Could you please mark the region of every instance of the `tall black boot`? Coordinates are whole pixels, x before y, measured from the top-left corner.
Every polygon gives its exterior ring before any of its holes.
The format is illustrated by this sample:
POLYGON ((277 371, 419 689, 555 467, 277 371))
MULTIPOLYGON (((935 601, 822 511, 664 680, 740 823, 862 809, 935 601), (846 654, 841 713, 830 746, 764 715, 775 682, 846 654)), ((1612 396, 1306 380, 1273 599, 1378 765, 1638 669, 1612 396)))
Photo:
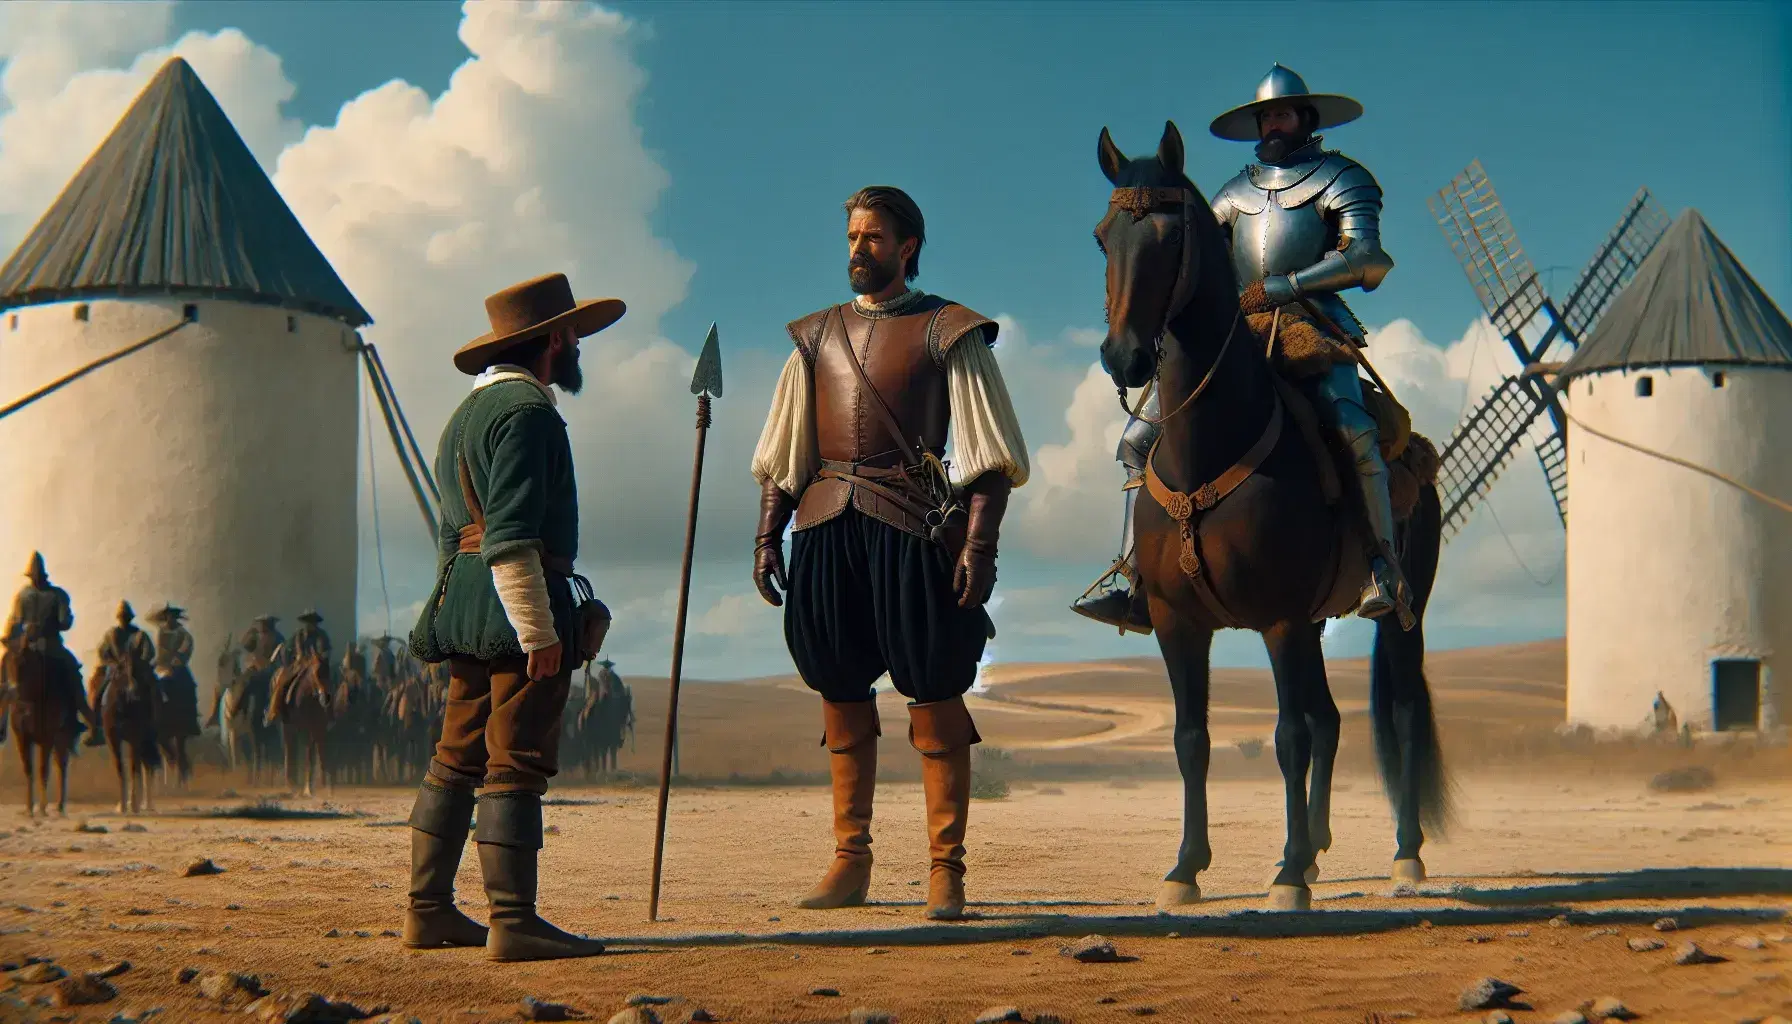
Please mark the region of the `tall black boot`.
POLYGON ((597 940, 569 934, 537 916, 538 855, 543 843, 541 795, 524 791, 480 795, 474 836, 490 906, 490 931, 486 944, 488 958, 497 961, 546 960, 592 956, 604 953, 605 946, 597 940))
POLYGON ((405 920, 403 942, 409 948, 479 947, 487 944, 487 929, 466 916, 454 904, 454 881, 471 826, 475 797, 470 789, 444 787, 427 780, 421 784, 409 821, 412 831, 412 863, 410 901, 405 920))

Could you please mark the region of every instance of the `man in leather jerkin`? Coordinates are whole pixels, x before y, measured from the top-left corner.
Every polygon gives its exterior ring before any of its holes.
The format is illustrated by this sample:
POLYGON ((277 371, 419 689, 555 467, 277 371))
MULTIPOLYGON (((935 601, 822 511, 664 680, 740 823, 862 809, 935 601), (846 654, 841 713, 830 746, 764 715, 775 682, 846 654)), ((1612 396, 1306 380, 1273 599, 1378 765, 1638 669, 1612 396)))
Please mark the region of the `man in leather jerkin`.
MULTIPOLYGON (((1352 288, 1374 291, 1394 265, 1381 243, 1382 190, 1373 175, 1353 158, 1325 149, 1317 130, 1342 125, 1363 114, 1361 105, 1346 96, 1310 93, 1302 77, 1277 64, 1260 83, 1254 100, 1217 116, 1210 129, 1218 138, 1256 143, 1256 159, 1215 192, 1210 205, 1226 239, 1238 286, 1248 294, 1258 288, 1266 309, 1299 310, 1304 299, 1361 348, 1366 346, 1365 332, 1339 293, 1352 288)), ((1338 361, 1314 382, 1319 415, 1351 455, 1360 485, 1371 567, 1357 610, 1359 617, 1378 618, 1395 610, 1399 582, 1388 468, 1381 451, 1379 426, 1368 408, 1355 361, 1338 361)), ((1153 630, 1138 583, 1133 530, 1134 510, 1148 454, 1161 431, 1156 390, 1126 426, 1116 455, 1127 471, 1121 557, 1097 585, 1071 605, 1080 615, 1146 635, 1153 630), (1101 589, 1114 576, 1125 578, 1133 587, 1101 589)))
POLYGON ((435 473, 443 485, 438 538, 439 580, 410 636, 410 650, 420 661, 449 667, 443 730, 411 814, 413 875, 403 942, 414 948, 485 945, 489 959, 504 961, 590 956, 603 952, 602 942, 564 932, 537 916, 538 854, 543 845, 542 796, 557 770, 563 718, 573 667, 596 652, 580 652, 572 578, 578 542, 578 502, 570 442, 552 387, 574 395, 582 388, 578 341, 616 322, 625 310, 620 299, 575 300, 565 275, 549 274, 505 289, 485 300, 492 331, 457 350, 454 366, 475 378, 472 391, 451 416, 439 442, 435 473), (490 909, 490 934, 455 908, 452 884, 477 805, 477 827, 473 832, 490 909))
POLYGON ((984 606, 994 585, 997 537, 1011 488, 1025 483, 1029 469, 1026 447, 992 349, 998 327, 962 305, 910 288, 925 235, 921 211, 898 189, 873 185, 848 200, 849 283, 858 298, 811 314, 788 325, 796 348, 786 363, 751 467, 763 493, 753 575, 764 600, 785 607, 785 636, 796 667, 808 686, 820 695, 833 786, 835 855, 823 879, 798 905, 815 910, 856 905, 865 901, 871 874, 870 827, 880 725, 871 686, 884 672, 909 703, 911 745, 921 754, 932 860, 926 915, 934 920, 963 917, 964 840, 970 792, 970 747, 980 740, 962 696, 973 686, 990 627, 984 606), (938 483, 950 428, 960 490, 938 483), (783 565, 783 534, 795 512, 789 571, 783 565))

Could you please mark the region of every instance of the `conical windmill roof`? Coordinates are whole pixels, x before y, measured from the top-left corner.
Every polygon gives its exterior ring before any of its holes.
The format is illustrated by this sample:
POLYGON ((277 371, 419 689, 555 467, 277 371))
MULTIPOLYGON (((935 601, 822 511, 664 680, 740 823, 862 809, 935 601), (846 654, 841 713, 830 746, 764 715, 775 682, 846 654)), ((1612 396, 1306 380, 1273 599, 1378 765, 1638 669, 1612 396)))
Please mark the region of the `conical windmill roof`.
POLYGON ((372 321, 294 216, 215 99, 186 61, 176 56, 160 70, 0 270, 0 309, 92 295, 171 294, 203 295, 265 303, 332 317, 358 327, 372 321))
POLYGON ((1595 328, 1560 370, 1559 378, 1618 369, 1711 364, 1792 366, 1792 324, 1715 234, 1697 211, 1689 209, 1676 219, 1595 328))

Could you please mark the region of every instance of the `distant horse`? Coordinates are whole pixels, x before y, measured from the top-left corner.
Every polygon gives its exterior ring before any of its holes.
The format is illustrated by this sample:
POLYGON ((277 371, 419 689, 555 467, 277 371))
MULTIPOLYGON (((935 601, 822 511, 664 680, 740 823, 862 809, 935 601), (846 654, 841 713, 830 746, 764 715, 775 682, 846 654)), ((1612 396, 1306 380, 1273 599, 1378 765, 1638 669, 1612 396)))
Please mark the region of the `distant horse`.
POLYGON ((382 710, 378 741, 382 773, 388 781, 403 781, 424 769, 431 753, 431 720, 427 684, 422 676, 412 671, 401 671, 386 697, 382 710))
MULTIPOLYGON (((1167 123, 1155 157, 1127 159, 1103 128, 1098 144, 1099 165, 1114 189, 1095 236, 1106 257, 1109 325, 1100 362, 1121 390, 1157 382, 1162 429, 1146 478, 1152 499, 1137 502, 1134 531, 1142 589, 1167 668, 1176 710, 1174 745, 1184 782, 1184 832, 1177 862, 1166 877, 1159 907, 1189 904, 1201 898, 1197 875, 1211 865, 1205 786, 1212 743, 1208 725, 1210 650, 1215 630, 1227 626, 1261 632, 1272 663, 1278 706, 1275 746, 1285 785, 1287 840, 1268 898, 1271 909, 1307 909, 1318 852, 1330 846, 1329 799, 1341 720, 1327 683, 1321 640, 1323 618, 1348 612, 1368 575, 1367 558, 1322 485, 1321 457, 1296 428, 1291 392, 1259 343, 1242 331, 1244 316, 1224 237, 1205 197, 1183 173, 1184 145, 1174 123, 1167 123), (1311 767, 1311 793, 1302 792, 1311 767)), ((1447 815, 1447 787, 1423 664, 1422 622, 1405 631, 1391 614, 1378 620, 1371 669, 1372 725, 1380 767, 1396 819, 1395 882, 1422 880, 1422 825, 1440 829, 1447 815)), ((1412 614, 1422 619, 1442 542, 1436 486, 1420 483, 1418 502, 1396 538, 1412 614)))
POLYGON ((153 812, 153 774, 163 763, 156 728, 161 702, 153 667, 141 657, 127 650, 124 663, 112 662, 103 665, 97 670, 104 678, 101 716, 119 784, 120 797, 116 813, 153 812))
POLYGON ((69 670, 61 658, 28 642, 15 647, 8 643, 0 663, 0 742, 11 727, 24 771, 28 814, 34 817, 39 810, 48 815, 48 781, 52 756, 55 761, 58 778, 57 815, 66 814, 68 762, 75 743, 74 710, 69 704, 70 687, 58 685, 58 675, 69 670))
POLYGON ((274 730, 263 724, 263 714, 267 706, 273 669, 268 666, 237 668, 233 662, 229 685, 220 687, 212 719, 219 727, 219 737, 230 772, 245 771, 251 784, 258 781, 273 749, 274 730))
POLYGON ((320 653, 305 654, 281 670, 290 676, 283 690, 283 707, 269 707, 265 722, 280 721, 284 755, 285 778, 288 785, 299 788, 298 768, 303 767, 302 795, 312 797, 314 776, 327 787, 330 783, 325 740, 335 712, 329 682, 329 666, 320 653))
POLYGON ((379 707, 372 696, 373 684, 366 679, 363 659, 354 657, 345 658, 341 677, 331 698, 332 724, 328 733, 329 757, 337 782, 366 784, 373 782, 372 741, 379 707))

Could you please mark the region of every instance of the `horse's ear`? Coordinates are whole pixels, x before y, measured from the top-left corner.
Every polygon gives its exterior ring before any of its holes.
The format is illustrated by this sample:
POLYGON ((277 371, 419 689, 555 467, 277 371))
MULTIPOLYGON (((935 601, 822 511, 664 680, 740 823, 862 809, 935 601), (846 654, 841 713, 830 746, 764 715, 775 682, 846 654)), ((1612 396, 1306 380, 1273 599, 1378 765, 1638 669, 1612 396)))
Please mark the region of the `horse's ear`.
POLYGON ((1183 139, 1173 121, 1166 121, 1164 133, 1161 139, 1157 155, 1160 163, 1167 172, 1179 175, 1183 172, 1185 156, 1183 139))
POLYGON ((1098 143, 1098 158, 1103 173, 1112 184, 1118 185, 1120 181, 1120 173, 1127 161, 1111 138, 1108 129, 1104 126, 1101 131, 1098 143))

